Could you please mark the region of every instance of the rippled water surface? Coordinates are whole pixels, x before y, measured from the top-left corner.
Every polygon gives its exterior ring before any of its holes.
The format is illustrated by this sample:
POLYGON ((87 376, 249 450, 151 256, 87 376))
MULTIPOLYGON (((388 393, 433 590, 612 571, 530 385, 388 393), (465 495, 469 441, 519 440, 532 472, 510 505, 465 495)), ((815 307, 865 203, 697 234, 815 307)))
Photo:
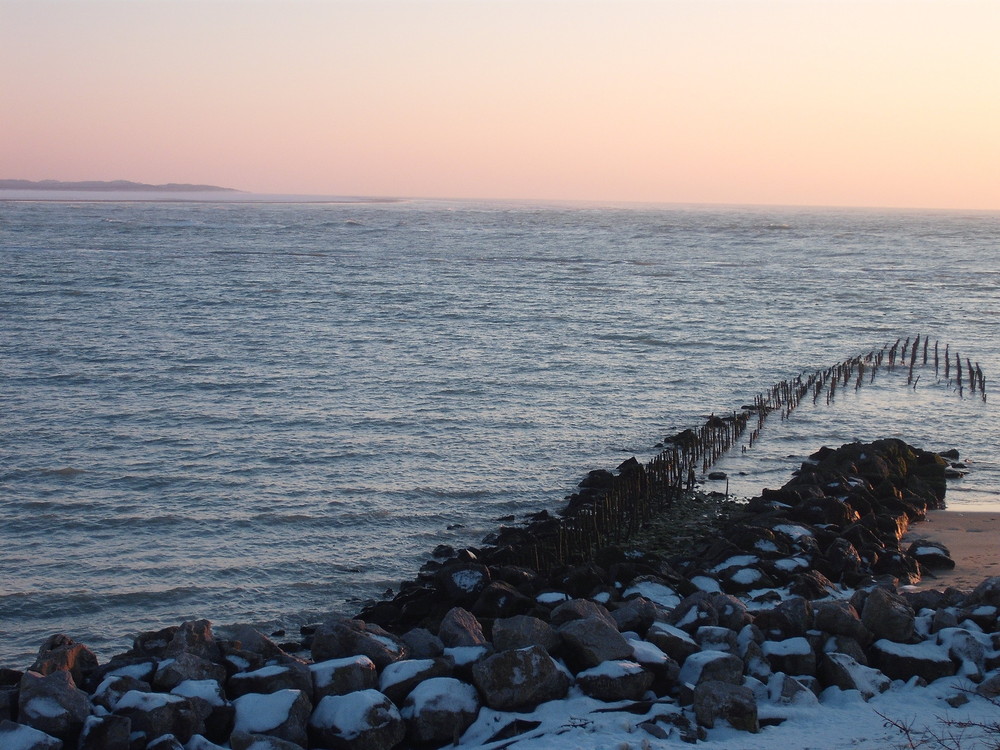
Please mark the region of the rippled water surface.
MULTIPOLYGON (((312 205, 0 202, 0 507, 0 663, 23 667, 45 636, 64 631, 108 657, 139 632, 195 617, 293 627, 335 611, 349 611, 414 573, 435 544, 475 545, 501 516, 557 507, 587 469, 612 468, 631 454, 646 460, 661 437, 738 407, 773 383, 920 332, 979 362, 989 379, 1000 371, 1000 214, 789 209, 561 206, 427 202, 312 205)), ((783 483, 801 458, 822 445, 893 435, 930 449, 959 448, 974 472, 951 486, 950 504, 1000 510, 1000 428, 995 399, 958 393, 928 370, 912 389, 900 374, 770 423, 752 451, 723 459, 732 492, 747 495, 783 483)))

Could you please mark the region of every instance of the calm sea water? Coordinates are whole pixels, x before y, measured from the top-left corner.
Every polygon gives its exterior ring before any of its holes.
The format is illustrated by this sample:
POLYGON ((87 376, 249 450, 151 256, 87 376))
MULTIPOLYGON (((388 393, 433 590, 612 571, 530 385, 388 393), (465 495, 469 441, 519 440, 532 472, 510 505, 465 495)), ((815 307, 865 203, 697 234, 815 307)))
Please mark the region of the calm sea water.
MULTIPOLYGON (((387 204, 0 203, 0 663, 24 668, 44 637, 62 631, 109 657, 140 632, 196 617, 292 628, 335 611, 347 612, 414 573, 435 544, 474 545, 506 515, 557 508, 585 471, 652 456, 661 437, 738 407, 778 380, 811 372, 899 338, 923 333, 980 363, 989 380, 1000 373, 1000 214, 990 213, 404 202, 387 204)), ((1000 390, 986 403, 936 381, 931 368, 913 388, 889 374, 830 405, 802 406, 786 423, 774 418, 753 450, 724 459, 732 493, 747 495, 784 482, 803 456, 823 445, 895 435, 930 449, 958 448, 975 469, 951 488, 950 505, 1000 510, 1000 390)))

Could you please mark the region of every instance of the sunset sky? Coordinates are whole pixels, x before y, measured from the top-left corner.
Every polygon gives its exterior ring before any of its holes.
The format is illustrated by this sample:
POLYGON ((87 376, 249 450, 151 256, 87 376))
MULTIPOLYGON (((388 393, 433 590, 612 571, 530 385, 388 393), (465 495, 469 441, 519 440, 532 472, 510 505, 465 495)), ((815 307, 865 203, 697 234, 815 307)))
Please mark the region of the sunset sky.
POLYGON ((922 207, 1000 209, 1000 0, 0 0, 0 178, 210 183, 266 193, 922 207))

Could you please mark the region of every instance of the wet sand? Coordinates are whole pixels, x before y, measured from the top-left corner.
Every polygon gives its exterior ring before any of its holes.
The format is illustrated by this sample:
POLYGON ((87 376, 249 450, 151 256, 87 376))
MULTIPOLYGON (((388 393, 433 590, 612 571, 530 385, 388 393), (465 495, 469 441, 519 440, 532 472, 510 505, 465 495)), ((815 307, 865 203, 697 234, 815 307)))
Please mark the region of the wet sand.
POLYGON ((954 570, 937 570, 926 572, 920 586, 935 588, 950 586, 961 589, 972 589, 986 578, 1000 575, 1000 512, 949 510, 930 511, 925 521, 911 525, 903 540, 905 546, 918 539, 926 539, 942 543, 948 548, 956 565, 954 570))

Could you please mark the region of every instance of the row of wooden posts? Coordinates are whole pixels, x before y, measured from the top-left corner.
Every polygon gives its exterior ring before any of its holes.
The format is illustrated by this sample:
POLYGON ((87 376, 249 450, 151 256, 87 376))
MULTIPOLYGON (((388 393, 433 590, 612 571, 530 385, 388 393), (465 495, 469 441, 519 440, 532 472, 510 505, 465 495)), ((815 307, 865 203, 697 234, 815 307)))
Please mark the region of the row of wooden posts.
POLYGON ((960 355, 934 341, 932 350, 930 340, 919 335, 849 359, 823 370, 784 380, 756 396, 753 403, 724 416, 711 415, 700 428, 688 429, 665 439, 661 452, 644 465, 633 461, 624 463, 606 490, 565 512, 557 524, 550 524, 532 535, 532 542, 511 551, 515 562, 544 570, 589 561, 597 549, 625 542, 656 514, 666 512, 682 493, 693 489, 699 468, 703 474, 746 435, 742 450, 747 451, 758 439, 768 416, 777 412, 783 421, 808 397, 814 404, 824 397, 827 404, 833 402, 838 391, 849 388, 859 389, 867 382, 873 382, 881 369, 907 368, 907 385, 915 388, 920 376, 916 371, 927 366, 932 351, 935 377, 965 396, 965 390, 986 400, 986 380, 979 364, 966 359, 964 369, 960 355))

